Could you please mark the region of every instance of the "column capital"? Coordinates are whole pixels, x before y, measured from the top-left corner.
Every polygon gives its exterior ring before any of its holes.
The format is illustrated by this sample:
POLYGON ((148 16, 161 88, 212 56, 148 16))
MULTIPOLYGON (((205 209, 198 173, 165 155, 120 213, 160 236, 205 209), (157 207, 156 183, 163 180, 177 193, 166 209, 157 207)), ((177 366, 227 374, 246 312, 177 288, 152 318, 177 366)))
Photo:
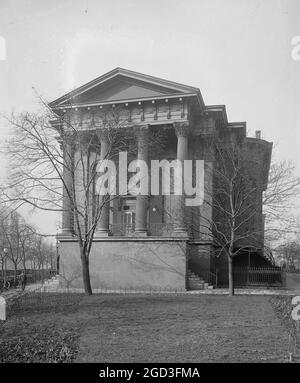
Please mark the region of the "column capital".
POLYGON ((175 122, 174 125, 175 133, 177 137, 187 137, 189 134, 189 122, 187 121, 183 122, 175 122))

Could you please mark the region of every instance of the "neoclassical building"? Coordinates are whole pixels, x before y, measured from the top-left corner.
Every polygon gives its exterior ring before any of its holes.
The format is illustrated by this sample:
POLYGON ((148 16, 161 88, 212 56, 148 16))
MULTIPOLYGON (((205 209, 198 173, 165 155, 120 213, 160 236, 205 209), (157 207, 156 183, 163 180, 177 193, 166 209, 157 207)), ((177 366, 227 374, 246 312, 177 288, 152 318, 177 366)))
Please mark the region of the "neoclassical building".
MULTIPOLYGON (((98 130, 94 156, 103 159, 108 155, 108 138, 101 126, 101 119, 97 117, 105 110, 116 110, 125 118, 119 120, 119 128, 123 130, 135 148, 129 155, 128 161, 135 157, 148 163, 152 160, 204 160, 204 178, 205 190, 211 190, 208 195, 205 191, 204 202, 199 206, 185 206, 181 199, 185 196, 171 195, 119 195, 103 208, 96 230, 92 247, 90 261, 91 282, 94 290, 135 290, 144 291, 155 290, 184 291, 188 289, 208 288, 212 284, 216 266, 216 244, 207 223, 213 216, 213 173, 215 158, 211 147, 212 137, 239 137, 245 144, 253 161, 252 165, 259 170, 255 175, 263 186, 257 196, 261 204, 263 191, 267 186, 272 144, 260 138, 258 131, 255 138, 246 137, 246 122, 228 122, 225 105, 205 105, 199 89, 120 68, 116 68, 50 103, 50 107, 57 116, 57 120, 52 124, 61 125, 80 120, 80 124, 75 124, 83 134, 90 135, 94 128, 98 130)), ((58 239, 59 244, 61 283, 68 280, 73 287, 82 288, 79 253, 74 221, 66 194, 63 199, 62 229, 58 239)), ((263 249, 263 219, 261 215, 255 223, 260 231, 258 248, 263 249)), ((258 256, 264 257, 263 250, 258 256)), ((117 163, 119 167, 127 164, 117 163)))

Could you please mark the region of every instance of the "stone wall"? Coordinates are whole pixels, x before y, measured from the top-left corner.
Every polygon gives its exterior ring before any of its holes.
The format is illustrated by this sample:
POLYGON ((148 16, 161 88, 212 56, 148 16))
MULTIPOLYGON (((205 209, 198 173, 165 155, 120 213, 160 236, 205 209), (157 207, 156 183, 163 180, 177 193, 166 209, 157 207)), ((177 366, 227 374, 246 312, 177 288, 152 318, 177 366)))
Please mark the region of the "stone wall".
MULTIPOLYGON (((141 290, 149 291, 153 290, 186 291, 186 269, 187 265, 186 248, 186 240, 157 240, 148 238, 141 238, 105 239, 93 242, 90 258, 90 269, 92 288, 95 290, 141 290)), ((68 240, 65 241, 61 240, 59 245, 60 263, 60 285, 63 287, 69 287, 82 288, 81 265, 80 266, 79 248, 77 242, 68 240)))

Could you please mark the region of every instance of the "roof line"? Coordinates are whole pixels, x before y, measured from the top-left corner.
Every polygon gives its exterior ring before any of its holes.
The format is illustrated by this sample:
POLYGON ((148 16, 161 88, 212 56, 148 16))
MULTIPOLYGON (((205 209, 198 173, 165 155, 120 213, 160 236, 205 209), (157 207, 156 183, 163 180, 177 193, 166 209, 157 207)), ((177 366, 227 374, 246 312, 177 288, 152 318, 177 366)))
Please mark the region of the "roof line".
POLYGON ((137 80, 142 80, 158 84, 161 86, 170 87, 179 90, 183 91, 184 89, 197 92, 200 105, 205 106, 199 88, 197 88, 190 86, 174 82, 156 77, 147 75, 118 67, 77 88, 71 91, 49 103, 49 106, 52 108, 55 104, 59 104, 71 97, 73 97, 91 89, 101 83, 108 80, 113 77, 117 75, 122 75, 130 77, 137 80))
POLYGON ((174 94, 159 96, 146 97, 131 99, 114 100, 97 102, 91 103, 79 103, 59 105, 52 108, 55 110, 60 109, 66 109, 80 107, 88 107, 105 105, 116 104, 129 103, 141 101, 147 101, 164 99, 183 98, 196 96, 197 98, 197 93, 177 93, 179 94, 174 94))
POLYGON ((226 106, 222 104, 220 105, 205 105, 205 108, 207 112, 221 112, 223 119, 224 122, 227 126, 228 124, 228 119, 227 117, 226 106))

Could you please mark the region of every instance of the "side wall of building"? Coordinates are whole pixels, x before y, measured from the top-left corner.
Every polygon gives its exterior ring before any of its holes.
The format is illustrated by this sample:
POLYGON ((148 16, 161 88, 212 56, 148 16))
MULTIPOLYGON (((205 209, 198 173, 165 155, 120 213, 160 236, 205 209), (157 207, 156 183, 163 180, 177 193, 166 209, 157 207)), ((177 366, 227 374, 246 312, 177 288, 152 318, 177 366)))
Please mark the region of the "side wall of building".
MULTIPOLYGON (((187 267, 186 246, 186 241, 182 240, 178 241, 158 241, 147 239, 134 239, 96 241, 93 244, 90 257, 90 270, 92 287, 94 291, 99 290, 138 290, 149 291, 153 290, 162 291, 186 291, 186 271, 187 267)), ((83 285, 82 283, 81 268, 78 245, 76 241, 60 241, 59 245, 60 265, 60 283, 62 287, 69 287, 82 289, 83 285)))

